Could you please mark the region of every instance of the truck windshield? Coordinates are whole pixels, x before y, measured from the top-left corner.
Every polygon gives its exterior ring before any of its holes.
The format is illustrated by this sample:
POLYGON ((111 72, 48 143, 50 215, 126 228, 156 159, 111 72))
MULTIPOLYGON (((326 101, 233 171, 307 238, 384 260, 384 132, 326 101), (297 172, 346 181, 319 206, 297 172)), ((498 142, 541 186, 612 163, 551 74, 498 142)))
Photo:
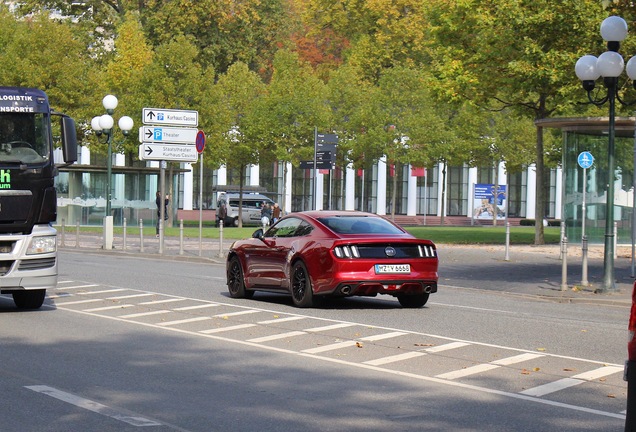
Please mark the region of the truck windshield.
POLYGON ((5 162, 18 162, 24 164, 42 164, 50 158, 49 144, 48 114, 42 113, 0 113, 0 163, 5 162))

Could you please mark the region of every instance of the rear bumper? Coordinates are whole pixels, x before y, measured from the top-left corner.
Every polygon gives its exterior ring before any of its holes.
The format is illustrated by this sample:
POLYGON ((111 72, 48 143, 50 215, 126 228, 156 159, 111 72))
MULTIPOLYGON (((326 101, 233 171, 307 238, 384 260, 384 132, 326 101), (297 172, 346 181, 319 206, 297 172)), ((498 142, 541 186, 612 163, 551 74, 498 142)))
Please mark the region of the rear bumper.
POLYGON ((344 281, 338 284, 333 291, 324 294, 343 296, 375 296, 379 294, 394 295, 406 294, 407 295, 429 293, 433 293, 437 292, 437 281, 424 281, 420 280, 416 281, 411 280, 401 281, 403 280, 393 280, 389 281, 344 281))

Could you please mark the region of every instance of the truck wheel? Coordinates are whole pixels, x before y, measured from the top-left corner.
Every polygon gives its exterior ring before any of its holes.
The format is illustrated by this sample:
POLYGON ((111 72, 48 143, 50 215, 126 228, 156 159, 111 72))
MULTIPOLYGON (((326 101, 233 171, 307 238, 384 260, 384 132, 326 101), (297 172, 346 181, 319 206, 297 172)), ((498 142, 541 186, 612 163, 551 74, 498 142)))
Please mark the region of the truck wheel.
POLYGON ((233 225, 234 227, 238 227, 239 225, 239 220, 237 216, 235 219, 234 217, 233 225))
POLYGON ((44 301, 46 290, 44 289, 40 289, 36 290, 13 291, 12 294, 15 305, 20 309, 37 309, 41 307, 44 301))

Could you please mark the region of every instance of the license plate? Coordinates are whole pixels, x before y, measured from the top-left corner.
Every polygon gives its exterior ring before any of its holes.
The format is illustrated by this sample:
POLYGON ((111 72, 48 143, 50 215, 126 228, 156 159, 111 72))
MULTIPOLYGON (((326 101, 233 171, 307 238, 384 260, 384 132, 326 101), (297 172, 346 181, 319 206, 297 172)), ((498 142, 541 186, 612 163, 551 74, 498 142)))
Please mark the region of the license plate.
POLYGON ((378 274, 398 273, 402 274, 406 273, 410 273, 410 264, 375 264, 375 273, 378 274))

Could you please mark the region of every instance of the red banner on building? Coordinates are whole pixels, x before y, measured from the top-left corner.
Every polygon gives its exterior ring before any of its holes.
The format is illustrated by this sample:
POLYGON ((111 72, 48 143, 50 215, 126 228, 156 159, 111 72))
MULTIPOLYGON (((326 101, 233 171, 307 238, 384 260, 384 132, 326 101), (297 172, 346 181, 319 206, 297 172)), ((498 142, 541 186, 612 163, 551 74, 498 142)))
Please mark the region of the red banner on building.
POLYGON ((411 176, 418 177, 426 177, 426 169, 423 167, 411 167, 411 176))

